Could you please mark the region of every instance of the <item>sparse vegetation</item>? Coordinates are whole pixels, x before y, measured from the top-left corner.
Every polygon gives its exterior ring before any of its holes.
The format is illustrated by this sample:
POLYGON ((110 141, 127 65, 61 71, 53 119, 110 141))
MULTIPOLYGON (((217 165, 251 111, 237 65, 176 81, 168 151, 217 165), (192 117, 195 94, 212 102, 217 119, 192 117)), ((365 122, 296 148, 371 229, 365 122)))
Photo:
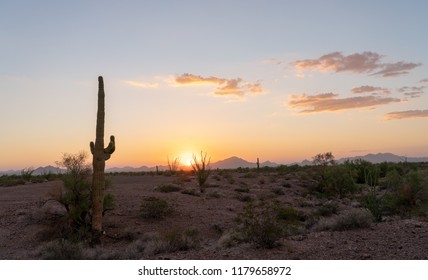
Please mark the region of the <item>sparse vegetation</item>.
POLYGON ((140 214, 143 218, 152 220, 164 218, 173 212, 173 208, 172 207, 166 200, 156 197, 147 197, 143 199, 143 200, 140 207, 140 214))
POLYGON ((374 218, 372 214, 368 211, 364 209, 353 209, 344 212, 332 220, 326 221, 321 222, 318 226, 318 230, 325 230, 340 231, 357 229, 370 227, 372 225, 374 218))
POLYGON ((200 159, 198 160, 197 156, 193 154, 193 158, 192 167, 194 171, 197 178, 198 184, 200 188, 201 192, 204 192, 204 186, 211 172, 210 167, 210 158, 207 159, 207 153, 201 151, 200 159))
POLYGON ((281 238, 284 237, 287 232, 287 226, 295 221, 295 212, 291 213, 289 209, 284 208, 277 202, 260 202, 255 204, 249 203, 244 207, 244 211, 238 214, 236 221, 235 238, 241 241, 253 243, 256 246, 264 248, 272 248, 278 246, 281 238))
MULTIPOLYGON (((69 237, 81 239, 88 234, 91 227, 91 211, 92 201, 91 192, 92 190, 90 180, 91 170, 90 166, 86 163, 87 154, 83 152, 76 154, 64 154, 62 160, 56 163, 60 166, 66 168, 66 173, 62 175, 63 187, 57 186, 49 192, 49 200, 55 200, 63 206, 67 213, 63 224, 64 230, 61 234, 64 237, 69 237)), ((104 196, 103 205, 103 214, 114 207, 114 200, 113 195, 109 194, 104 196)))
MULTIPOLYGON (((349 245, 358 236, 375 236, 380 229, 395 227, 406 231, 420 233, 425 230, 428 206, 428 165, 407 163, 391 164, 376 164, 360 161, 330 164, 317 166, 268 168, 229 170, 215 170, 212 182, 204 183, 204 195, 195 183, 195 171, 179 171, 175 177, 166 174, 151 177, 149 171, 136 174, 116 174, 112 179, 117 182, 128 182, 106 193, 104 211, 108 211, 115 202, 108 193, 118 193, 117 210, 111 212, 105 220, 105 231, 101 238, 103 246, 94 246, 91 242, 90 219, 90 168, 67 160, 68 172, 59 176, 63 182, 49 182, 40 176, 44 183, 52 186, 51 200, 36 211, 24 209, 16 211, 18 224, 26 225, 39 224, 41 229, 35 235, 38 248, 29 258, 58 259, 115 259, 170 258, 194 257, 210 252, 210 257, 221 257, 225 255, 236 258, 251 245, 263 256, 290 253, 290 257, 298 257, 293 251, 296 245, 300 253, 307 240, 313 245, 315 235, 331 251, 335 251, 335 245, 326 245, 326 240, 332 236, 344 242, 342 236, 350 236, 349 245), (76 167, 74 174, 86 174, 80 182, 69 177, 76 167), (66 194, 67 186, 75 187, 71 194, 66 194), (70 201, 82 201, 77 209, 70 201), (122 250, 109 245, 117 242, 122 250), (77 194, 85 199, 70 199, 77 194), (374 221, 379 224, 368 230, 374 221), (190 226, 199 230, 184 230, 190 226), (201 240, 204 249, 199 252, 201 240), (205 248, 217 248, 206 252, 205 248), (227 183, 234 179, 233 186, 227 183), (275 247, 273 251, 262 251, 275 247), (127 190, 122 194, 121 187, 127 190)), ((23 180, 21 174, 7 176, 23 180)), ((35 183, 37 175, 32 175, 30 181, 35 183)), ((26 189, 32 188, 31 182, 26 182, 26 189)))
POLYGON ((177 157, 171 160, 168 156, 167 160, 169 173, 172 175, 176 174, 176 173, 178 170, 180 163, 180 159, 181 158, 177 157))

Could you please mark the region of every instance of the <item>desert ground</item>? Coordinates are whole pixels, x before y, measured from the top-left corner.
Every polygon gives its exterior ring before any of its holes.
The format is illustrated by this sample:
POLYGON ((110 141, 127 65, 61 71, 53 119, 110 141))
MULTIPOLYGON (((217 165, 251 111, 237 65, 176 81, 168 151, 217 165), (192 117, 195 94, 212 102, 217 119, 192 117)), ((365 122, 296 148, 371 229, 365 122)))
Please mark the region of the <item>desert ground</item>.
MULTIPOLYGON (((317 195, 310 191, 316 183, 308 176, 297 173, 280 173, 274 170, 259 172, 255 170, 213 170, 202 194, 194 176, 188 172, 170 175, 150 173, 142 174, 124 174, 110 175, 111 187, 107 190, 115 197, 115 208, 105 213, 103 224, 104 232, 100 243, 94 247, 72 247, 78 251, 76 258, 115 259, 304 259, 428 259, 428 220, 418 217, 386 216, 379 222, 372 222, 359 228, 337 229, 327 226, 347 213, 356 212, 365 214, 369 213, 356 198, 331 199, 317 195), (287 224, 288 232, 268 248, 234 238, 238 217, 249 203, 255 205, 261 201, 267 202, 275 201, 293 212, 295 217, 292 223, 287 224), (166 200, 170 210, 162 217, 151 219, 142 217, 141 210, 142 201, 149 196, 166 200), (182 236, 182 245, 164 245, 169 236, 182 236)), ((62 180, 55 180, 0 188, 0 259, 39 259, 48 258, 46 251, 53 246, 65 243, 58 235, 58 221, 66 212, 58 202, 47 199, 52 190, 62 187, 62 180)))

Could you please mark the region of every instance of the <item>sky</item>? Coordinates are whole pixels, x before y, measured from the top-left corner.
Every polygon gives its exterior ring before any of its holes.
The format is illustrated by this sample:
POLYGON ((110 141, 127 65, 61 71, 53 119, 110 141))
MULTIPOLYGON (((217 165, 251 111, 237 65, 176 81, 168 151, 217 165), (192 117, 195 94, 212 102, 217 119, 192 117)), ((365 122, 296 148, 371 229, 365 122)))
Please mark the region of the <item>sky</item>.
POLYGON ((106 96, 105 142, 111 134, 116 137, 116 149, 106 167, 165 165, 168 158, 180 157, 184 164, 194 155, 204 151, 215 161, 237 156, 253 162, 257 160, 289 163, 310 159, 318 153, 331 152, 338 158, 382 152, 389 152, 405 156, 428 156, 428 38, 426 34, 428 1, 311 1, 235 0, 197 1, 103 0, 48 1, 2 0, 0 12, 0 170, 4 170, 53 165, 66 153, 73 154, 84 151, 90 155, 89 142, 95 140, 98 76, 104 76, 106 96))

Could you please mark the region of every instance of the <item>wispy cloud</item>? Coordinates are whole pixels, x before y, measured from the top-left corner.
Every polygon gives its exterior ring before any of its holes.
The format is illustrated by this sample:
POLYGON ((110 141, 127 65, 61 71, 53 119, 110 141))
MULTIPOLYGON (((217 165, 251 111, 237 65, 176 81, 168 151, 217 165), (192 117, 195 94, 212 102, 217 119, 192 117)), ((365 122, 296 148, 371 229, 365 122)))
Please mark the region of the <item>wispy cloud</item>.
POLYGON ((407 110, 409 111, 404 111, 392 112, 385 115, 384 118, 388 120, 406 119, 413 118, 424 118, 428 117, 428 110, 407 110))
POLYGON ((428 83, 428 79, 423 79, 419 81, 421 82, 419 83, 428 83))
POLYGON ((249 95, 261 94, 265 92, 264 91, 261 86, 259 82, 253 83, 249 83, 244 81, 240 78, 232 79, 228 79, 211 76, 209 77, 204 77, 196 75, 186 73, 175 77, 176 84, 183 85, 199 85, 208 84, 215 85, 216 89, 214 92, 215 95, 224 96, 236 96, 241 97, 249 95))
POLYGON ((423 64, 419 63, 398 62, 396 62, 398 63, 391 63, 381 64, 380 66, 381 70, 372 74, 372 75, 376 75, 384 77, 393 77, 402 75, 410 73, 409 72, 409 71, 423 64))
POLYGON ((381 93, 384 94, 388 94, 390 93, 389 89, 386 88, 369 86, 365 85, 365 86, 356 87, 352 89, 352 92, 356 94, 367 94, 365 93, 372 94, 377 94, 381 93))
POLYGON ((293 108, 307 108, 298 112, 303 113, 328 112, 343 110, 361 108, 367 108, 396 102, 400 102, 402 100, 395 98, 386 98, 372 95, 368 96, 364 96, 345 98, 338 98, 338 94, 328 93, 321 94, 309 96, 304 94, 300 95, 295 95, 291 96, 291 100, 288 105, 293 108))
POLYGON ((415 86, 411 87, 406 86, 398 89, 398 92, 402 93, 406 96, 407 96, 411 98, 416 98, 421 97, 421 96, 424 92, 425 86, 421 86, 419 87, 415 86))
POLYGON ((135 81, 129 80, 124 81, 129 85, 136 87, 145 88, 158 88, 159 84, 157 83, 148 83, 135 81))
POLYGON ((409 71, 422 64, 419 63, 397 62, 395 63, 382 63, 382 59, 384 56, 374 52, 368 52, 356 53, 348 55, 344 55, 340 52, 334 52, 322 56, 316 59, 310 59, 298 60, 291 63, 297 70, 316 70, 322 72, 343 72, 347 71, 355 73, 367 73, 373 75, 384 77, 388 77, 401 75, 409 73, 409 71))

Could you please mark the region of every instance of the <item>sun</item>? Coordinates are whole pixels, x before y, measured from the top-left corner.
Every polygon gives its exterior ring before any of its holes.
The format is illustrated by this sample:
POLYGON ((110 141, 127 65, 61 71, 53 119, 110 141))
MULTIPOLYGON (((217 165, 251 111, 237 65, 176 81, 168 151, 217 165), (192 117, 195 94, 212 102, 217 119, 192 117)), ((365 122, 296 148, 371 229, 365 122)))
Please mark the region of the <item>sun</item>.
POLYGON ((184 162, 185 166, 190 167, 192 164, 192 160, 189 158, 185 159, 184 162))

